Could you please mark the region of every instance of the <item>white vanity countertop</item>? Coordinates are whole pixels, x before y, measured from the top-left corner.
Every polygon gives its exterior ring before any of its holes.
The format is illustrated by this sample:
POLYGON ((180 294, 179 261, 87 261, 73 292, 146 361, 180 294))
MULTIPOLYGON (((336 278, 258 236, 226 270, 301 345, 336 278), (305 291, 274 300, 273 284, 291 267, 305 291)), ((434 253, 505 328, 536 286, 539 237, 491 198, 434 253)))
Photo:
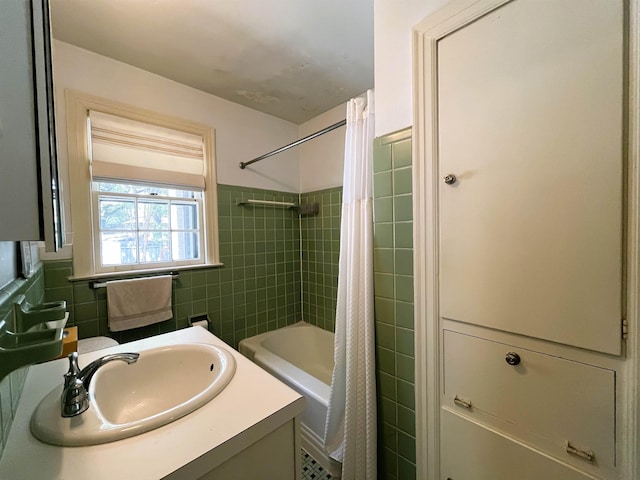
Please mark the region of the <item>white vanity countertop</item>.
POLYGON ((13 480, 63 479, 67 480, 162 479, 198 478, 241 451, 248 446, 301 413, 304 408, 303 397, 255 365, 219 339, 199 326, 186 329, 82 355, 79 362, 81 367, 108 353, 137 351, 167 344, 186 343, 207 343, 222 347, 233 354, 237 364, 236 373, 227 387, 206 405, 184 417, 147 433, 106 444, 83 447, 57 447, 40 442, 30 433, 29 424, 31 415, 42 398, 57 385, 61 384, 69 363, 66 358, 30 367, 18 408, 0 464, 0 479, 13 480))

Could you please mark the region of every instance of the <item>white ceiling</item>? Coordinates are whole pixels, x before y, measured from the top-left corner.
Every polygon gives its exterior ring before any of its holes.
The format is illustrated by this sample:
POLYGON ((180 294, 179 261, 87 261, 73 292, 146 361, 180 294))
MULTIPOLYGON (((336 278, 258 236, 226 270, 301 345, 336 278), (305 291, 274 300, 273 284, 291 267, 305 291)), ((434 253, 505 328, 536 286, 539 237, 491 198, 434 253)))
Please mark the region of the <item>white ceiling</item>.
POLYGON ((212 94, 297 124, 302 123, 373 87, 373 0, 55 0, 51 0, 52 27, 54 38, 143 69, 212 94))

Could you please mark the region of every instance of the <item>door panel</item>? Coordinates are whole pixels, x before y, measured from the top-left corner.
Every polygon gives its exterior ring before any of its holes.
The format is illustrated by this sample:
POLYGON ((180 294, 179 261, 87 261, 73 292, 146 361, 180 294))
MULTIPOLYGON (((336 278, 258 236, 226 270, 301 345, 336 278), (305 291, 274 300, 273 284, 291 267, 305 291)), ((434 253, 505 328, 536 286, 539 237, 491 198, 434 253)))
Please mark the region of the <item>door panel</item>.
POLYGON ((440 187, 440 312, 443 317, 612 354, 621 354, 623 163, 623 2, 616 0, 572 0, 552 1, 514 0, 439 41, 438 48, 438 140, 440 176, 455 174, 457 182, 440 187))

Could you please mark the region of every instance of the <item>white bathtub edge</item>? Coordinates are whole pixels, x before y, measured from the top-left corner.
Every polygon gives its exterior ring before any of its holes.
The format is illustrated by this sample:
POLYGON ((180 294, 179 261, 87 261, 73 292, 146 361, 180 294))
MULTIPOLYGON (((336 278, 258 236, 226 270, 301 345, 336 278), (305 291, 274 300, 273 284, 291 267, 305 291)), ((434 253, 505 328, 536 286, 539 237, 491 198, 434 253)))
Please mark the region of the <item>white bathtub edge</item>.
POLYGON ((287 371, 289 374, 286 378, 293 384, 302 389, 316 400, 328 406, 330 394, 330 387, 321 381, 278 356, 265 350, 254 353, 252 361, 270 373, 278 378, 277 372, 287 371))

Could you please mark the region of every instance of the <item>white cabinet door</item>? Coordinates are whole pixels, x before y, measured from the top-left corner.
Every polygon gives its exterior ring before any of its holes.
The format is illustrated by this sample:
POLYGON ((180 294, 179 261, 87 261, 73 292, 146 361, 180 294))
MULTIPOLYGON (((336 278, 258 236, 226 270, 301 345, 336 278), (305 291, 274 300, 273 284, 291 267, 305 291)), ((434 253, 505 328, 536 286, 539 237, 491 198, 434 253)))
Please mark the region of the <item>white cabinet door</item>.
POLYGON ((440 312, 443 317, 612 354, 621 353, 623 166, 624 17, 622 0, 514 0, 447 36, 438 42, 438 144, 440 177, 453 173, 457 181, 440 186, 440 312))
POLYGON ((57 169, 53 114, 53 99, 48 0, 13 0, 0 3, 0 240, 45 240, 47 249, 52 252, 60 243, 59 199, 52 189, 57 182, 57 169))
POLYGON ((444 374, 443 405, 500 429, 508 428, 510 434, 557 458, 561 458, 579 468, 593 466, 581 458, 566 454, 566 442, 593 453, 595 458, 594 463, 602 471, 615 469, 615 371, 585 364, 519 347, 455 332, 444 331, 444 374), (507 354, 512 354, 512 364, 506 361, 507 354), (456 403, 456 398, 465 400, 466 404, 456 403))
POLYGON ((36 122, 33 87, 32 50, 30 19, 30 2, 21 0, 1 3, 0 8, 0 70, 2 71, 0 83, 0 200, 2 232, 0 236, 3 240, 39 240, 41 231, 39 214, 40 208, 38 195, 39 186, 37 160, 38 156, 35 126, 36 122))
POLYGON ((495 432, 447 411, 443 411, 441 426, 442 436, 441 449, 441 480, 593 480, 597 477, 582 473, 569 466, 544 455, 522 444, 513 441, 495 432))

